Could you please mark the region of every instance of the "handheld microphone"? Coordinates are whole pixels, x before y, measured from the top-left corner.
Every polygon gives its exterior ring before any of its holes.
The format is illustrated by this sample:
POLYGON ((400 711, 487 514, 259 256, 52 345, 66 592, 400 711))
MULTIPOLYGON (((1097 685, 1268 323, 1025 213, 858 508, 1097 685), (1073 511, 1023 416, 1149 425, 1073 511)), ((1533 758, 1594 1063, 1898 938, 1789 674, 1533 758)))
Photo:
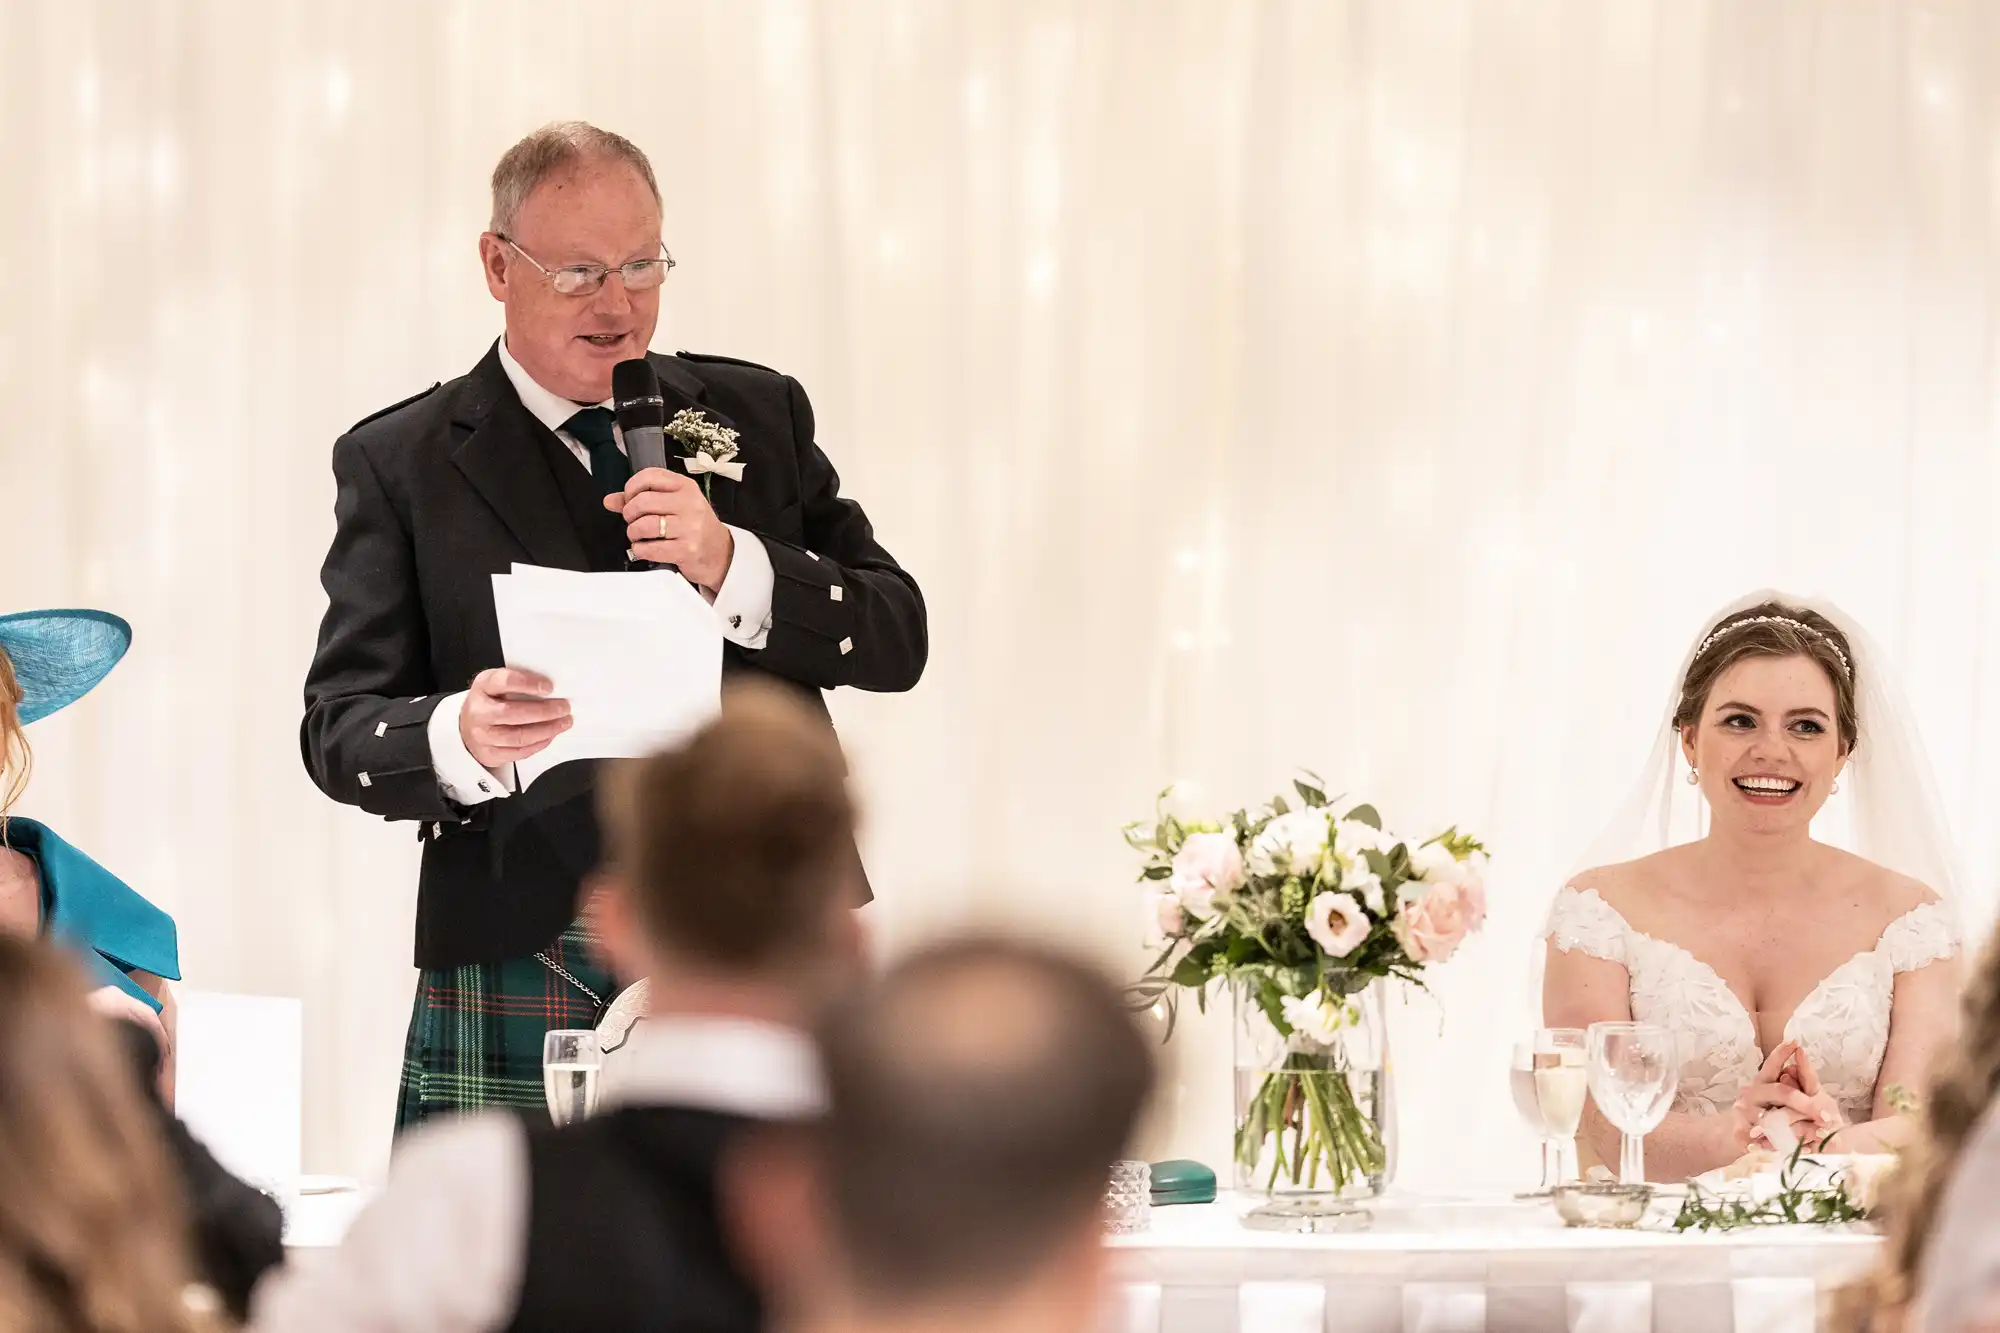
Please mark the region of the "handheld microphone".
POLYGON ((648 468, 665 468, 668 464, 663 430, 666 424, 666 407, 656 372, 647 360, 642 357, 623 361, 614 366, 612 386, 616 420, 622 432, 629 462, 633 474, 648 468))
MULTIPOLYGON (((613 369, 613 395, 615 418, 623 436, 628 461, 633 475, 647 468, 667 468, 667 460, 664 432, 666 409, 656 372, 644 356, 619 362, 613 369)), ((670 569, 674 566, 633 559, 629 566, 635 570, 670 569)))

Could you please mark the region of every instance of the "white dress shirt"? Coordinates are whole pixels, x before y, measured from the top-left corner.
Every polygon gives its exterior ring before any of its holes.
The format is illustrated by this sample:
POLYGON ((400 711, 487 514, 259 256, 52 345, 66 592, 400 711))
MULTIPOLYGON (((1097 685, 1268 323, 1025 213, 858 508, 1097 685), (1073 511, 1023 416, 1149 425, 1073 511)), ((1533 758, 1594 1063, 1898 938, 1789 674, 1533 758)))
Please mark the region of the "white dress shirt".
MULTIPOLYGON (((509 1324, 520 1297, 527 1261, 529 1166, 525 1130, 515 1114, 488 1112, 421 1127, 400 1143, 384 1191, 357 1217, 337 1250, 275 1272, 254 1293, 249 1328, 257 1333, 484 1333, 509 1324)), ((699 1108, 766 1120, 800 1119, 824 1111, 824 1093, 811 1042, 794 1030, 749 1019, 661 1016, 642 1023, 621 1055, 627 1056, 619 1086, 604 1092, 603 1106, 658 1105, 699 1108)))
MULTIPOLYGON (((771 607, 775 578, 768 552, 756 534, 726 524, 733 538, 732 564, 712 599, 725 638, 753 651, 764 647, 771 624, 771 607)), ((513 764, 490 770, 471 757, 457 725, 467 691, 443 697, 429 719, 427 735, 435 773, 446 798, 459 805, 473 805, 512 794, 518 788, 513 764)), ((585 468, 591 467, 587 448, 561 427, 578 411, 588 407, 550 392, 529 376, 508 351, 503 336, 497 349, 501 366, 527 410, 553 432, 585 468)), ((614 424, 614 435, 621 452, 625 449, 622 430, 614 424)), ((609 399, 594 406, 613 407, 609 399)))

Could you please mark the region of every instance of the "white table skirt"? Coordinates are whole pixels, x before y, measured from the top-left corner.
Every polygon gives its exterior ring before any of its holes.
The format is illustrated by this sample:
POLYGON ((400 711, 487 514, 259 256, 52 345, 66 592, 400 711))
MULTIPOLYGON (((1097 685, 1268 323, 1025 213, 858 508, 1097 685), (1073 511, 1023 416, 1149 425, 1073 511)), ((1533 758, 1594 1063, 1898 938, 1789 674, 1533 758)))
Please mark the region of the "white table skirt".
POLYGON ((1861 1231, 1799 1227, 1681 1235, 1666 1231, 1565 1230, 1545 1202, 1394 1197, 1380 1205, 1373 1229, 1353 1235, 1299 1236, 1249 1231, 1236 1218, 1248 1204, 1226 1195, 1217 1205, 1155 1208, 1149 1233, 1112 1239, 1121 1287, 1105 1327, 1118 1333, 1516 1333, 1517 1329, 1589 1333, 1812 1333, 1823 1294, 1861 1273, 1875 1257, 1880 1237, 1861 1231))

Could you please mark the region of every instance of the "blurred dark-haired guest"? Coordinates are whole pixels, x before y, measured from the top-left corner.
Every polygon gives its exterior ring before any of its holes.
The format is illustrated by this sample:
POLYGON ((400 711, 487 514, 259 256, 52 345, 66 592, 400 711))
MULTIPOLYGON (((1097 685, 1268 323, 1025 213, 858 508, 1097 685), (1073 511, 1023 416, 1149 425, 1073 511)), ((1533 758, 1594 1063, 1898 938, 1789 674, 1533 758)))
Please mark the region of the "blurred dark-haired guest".
POLYGON ((83 967, 71 956, 44 944, 0 934, 0 1329, 97 1333, 173 1333, 211 1328, 216 1297, 198 1284, 187 1219, 172 1163, 119 1045, 117 1031, 88 1005, 83 967))
POLYGON ((677 750, 628 766, 601 786, 612 859, 602 877, 597 927, 620 972, 650 975, 649 1017, 631 1036, 621 1076, 594 1118, 557 1130, 538 1117, 497 1111, 426 1127, 404 1139, 385 1192, 363 1213, 335 1254, 259 1290, 252 1324, 275 1333, 309 1330, 692 1330, 748 1333, 763 1326, 761 1303, 728 1250, 717 1217, 717 1165, 747 1126, 816 1117, 824 1095, 808 1030, 829 994, 851 984, 860 956, 847 904, 855 898, 852 817, 840 749, 824 723, 778 687, 743 686, 726 693, 722 716, 677 750))
POLYGON ((779 1324, 795 1333, 1003 1333, 1065 1333, 1097 1327, 1109 1282, 1100 1228, 1110 1167, 1126 1150, 1154 1080, 1153 1058, 1112 983, 1082 963, 1031 945, 973 938, 918 954, 834 1015, 822 1034, 821 1056, 829 1094, 829 1113, 817 1126, 767 1130, 748 1141, 729 1166, 726 1196, 745 1253, 771 1293, 779 1324))

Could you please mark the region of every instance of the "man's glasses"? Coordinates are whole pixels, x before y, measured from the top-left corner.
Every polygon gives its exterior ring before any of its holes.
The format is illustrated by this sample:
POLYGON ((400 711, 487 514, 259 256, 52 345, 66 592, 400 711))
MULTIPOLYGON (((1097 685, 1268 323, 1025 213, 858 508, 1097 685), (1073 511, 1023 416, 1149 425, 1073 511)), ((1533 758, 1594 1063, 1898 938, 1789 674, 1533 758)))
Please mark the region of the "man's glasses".
POLYGON ((595 264, 572 265, 551 270, 530 255, 509 236, 496 232, 497 236, 548 278, 554 290, 559 294, 579 296, 598 292, 612 272, 619 273, 627 292, 646 291, 660 286, 676 263, 663 246, 660 257, 637 261, 614 267, 595 264))

